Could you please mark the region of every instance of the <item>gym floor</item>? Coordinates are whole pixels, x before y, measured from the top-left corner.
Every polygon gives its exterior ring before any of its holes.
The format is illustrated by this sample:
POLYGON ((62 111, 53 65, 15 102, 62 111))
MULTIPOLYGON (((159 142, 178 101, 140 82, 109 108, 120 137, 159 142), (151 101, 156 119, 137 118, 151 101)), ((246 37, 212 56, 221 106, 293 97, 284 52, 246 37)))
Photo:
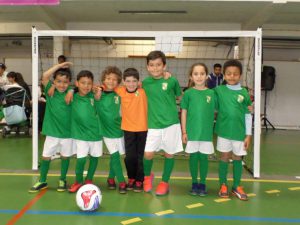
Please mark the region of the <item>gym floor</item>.
MULTIPOLYGON (((30 194, 26 191, 38 180, 38 171, 31 171, 31 137, 10 135, 4 139, 0 138, 1 157, 0 162, 0 191, 1 195, 0 208, 0 218, 1 224, 9 225, 70 224, 74 225, 107 224, 165 224, 169 223, 175 224, 193 224, 202 222, 206 224, 253 224, 283 224, 300 223, 299 197, 300 193, 300 182, 297 178, 300 174, 300 165, 299 161, 300 155, 300 131, 271 130, 262 132, 261 157, 261 179, 252 179, 251 175, 244 171, 242 184, 249 195, 249 201, 243 202, 232 196, 229 200, 220 200, 217 195, 219 186, 217 176, 218 162, 210 161, 210 169, 207 183, 209 195, 205 197, 191 196, 188 193, 191 185, 191 181, 188 169, 188 158, 184 156, 177 156, 172 178, 170 182, 171 188, 169 195, 157 198, 154 193, 136 193, 132 192, 122 195, 116 191, 106 190, 106 178, 109 155, 104 155, 99 161, 98 170, 94 182, 101 188, 103 199, 100 207, 96 212, 90 213, 81 212, 76 205, 74 194, 56 192, 60 163, 60 159, 52 160, 48 180, 48 189, 36 194, 30 194)), ((157 154, 154 162, 155 184, 159 183, 164 158, 157 154)), ((69 183, 74 182, 74 173, 75 159, 71 160, 68 179, 69 183)), ((40 146, 42 150, 43 139, 41 136, 40 146)))

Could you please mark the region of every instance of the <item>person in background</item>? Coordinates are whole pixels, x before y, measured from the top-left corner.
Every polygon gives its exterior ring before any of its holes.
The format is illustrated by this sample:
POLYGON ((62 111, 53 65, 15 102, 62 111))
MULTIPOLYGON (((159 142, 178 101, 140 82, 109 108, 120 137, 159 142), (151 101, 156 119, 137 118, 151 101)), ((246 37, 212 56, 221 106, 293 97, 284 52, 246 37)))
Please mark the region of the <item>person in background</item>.
POLYGON ((207 79, 207 84, 208 88, 212 89, 222 84, 224 79, 223 80, 223 75, 221 71, 222 69, 222 65, 218 63, 217 63, 215 64, 214 65, 214 72, 209 74, 208 81, 207 79))

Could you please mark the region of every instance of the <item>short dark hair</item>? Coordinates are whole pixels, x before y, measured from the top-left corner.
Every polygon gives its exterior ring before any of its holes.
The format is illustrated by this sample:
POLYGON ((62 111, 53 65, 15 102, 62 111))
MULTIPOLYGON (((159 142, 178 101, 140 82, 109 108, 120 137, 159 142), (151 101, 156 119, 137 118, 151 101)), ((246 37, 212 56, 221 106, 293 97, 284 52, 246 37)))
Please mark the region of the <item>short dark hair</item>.
POLYGON ((118 80, 119 85, 120 84, 122 80, 122 73, 120 69, 118 67, 114 66, 107 66, 102 72, 101 78, 101 82, 103 82, 106 78, 107 75, 111 74, 111 73, 116 75, 118 80))
POLYGON ((123 73, 123 77, 124 81, 127 77, 133 77, 138 80, 139 80, 139 73, 137 69, 133 68, 127 68, 123 73))
POLYGON ((67 56, 62 55, 58 56, 58 61, 61 60, 64 62, 66 62, 66 57, 67 56))
POLYGON ((166 65, 166 58, 165 54, 161 51, 155 50, 157 51, 152 51, 148 54, 146 60, 147 58, 147 64, 148 66, 149 61, 158 59, 159 58, 161 59, 164 65, 166 65))
POLYGON ((7 67, 6 66, 4 63, 0 63, 0 67, 4 70, 6 70, 7 67))
POLYGON ((77 80, 78 82, 81 78, 85 77, 89 78, 93 81, 94 80, 94 76, 92 72, 87 70, 84 70, 80 71, 77 75, 77 80))
POLYGON ((71 77, 72 77, 70 70, 68 68, 64 69, 63 68, 56 71, 55 72, 53 75, 53 79, 56 79, 57 76, 66 76, 67 80, 68 78, 70 82, 71 81, 71 77))
POLYGON ((240 61, 233 59, 231 60, 229 60, 224 63, 223 67, 223 71, 224 75, 227 68, 228 67, 236 67, 240 70, 240 74, 242 74, 242 65, 240 61))
POLYGON ((218 63, 214 64, 213 68, 222 68, 222 65, 218 63))
POLYGON ((17 75, 16 72, 12 71, 7 74, 7 78, 14 78, 16 80, 17 79, 17 75))

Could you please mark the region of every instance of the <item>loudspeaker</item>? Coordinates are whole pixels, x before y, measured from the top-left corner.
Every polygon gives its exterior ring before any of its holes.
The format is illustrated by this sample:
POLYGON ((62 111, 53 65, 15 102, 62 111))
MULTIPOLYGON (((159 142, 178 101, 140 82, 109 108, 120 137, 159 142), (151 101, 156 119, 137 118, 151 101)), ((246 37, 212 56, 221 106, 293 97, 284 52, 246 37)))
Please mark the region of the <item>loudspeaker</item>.
POLYGON ((270 91, 273 90, 274 87, 276 74, 275 73, 275 68, 271 66, 263 66, 263 69, 261 77, 261 88, 264 90, 270 91))

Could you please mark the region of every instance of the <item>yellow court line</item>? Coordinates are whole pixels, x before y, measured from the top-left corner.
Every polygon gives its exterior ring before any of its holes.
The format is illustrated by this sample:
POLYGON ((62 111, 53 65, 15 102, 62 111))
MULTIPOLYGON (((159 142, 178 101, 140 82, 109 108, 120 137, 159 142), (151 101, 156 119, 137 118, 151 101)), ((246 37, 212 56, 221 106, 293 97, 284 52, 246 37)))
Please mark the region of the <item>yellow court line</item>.
POLYGON ((155 213, 157 216, 163 216, 161 215, 171 214, 175 212, 172 210, 164 210, 166 211, 162 211, 155 213))
POLYGON ((292 187, 287 189, 289 189, 289 190, 293 191, 300 190, 300 187, 292 187))
MULTIPOLYGON (((253 182, 272 183, 285 183, 296 184, 300 184, 300 181, 284 180, 280 180, 262 179, 242 179, 243 182, 253 182)), ((39 174, 38 172, 34 173, 16 173, 6 172, 2 172, 1 174, 0 172, 0 176, 39 176, 39 174)), ((181 177, 173 176, 175 177, 171 177, 171 179, 176 180, 191 180, 191 178, 187 176, 188 177, 181 177)), ((95 177, 107 178, 107 175, 99 175, 95 174, 95 177)), ((217 181, 220 179, 216 178, 207 178, 207 180, 213 181, 217 181)), ((55 174, 51 173, 47 175, 55 177, 60 176, 60 174, 55 174)), ((75 177, 75 174, 71 174, 67 176, 74 177, 75 177)), ((154 178, 161 179, 161 176, 157 176, 154 178)), ((234 179, 230 178, 228 180, 232 181, 234 179)))
POLYGON ((135 218, 123 221, 121 221, 121 224, 125 225, 134 223, 142 221, 142 219, 138 217, 135 218))
POLYGON ((269 191, 264 191, 269 194, 280 193, 280 190, 267 190, 269 191))
POLYGON ((230 201, 232 199, 226 198, 221 198, 213 200, 218 203, 230 201))
POLYGON ((187 208, 190 209, 204 206, 205 205, 201 203, 198 203, 194 204, 186 205, 187 208))
POLYGON ((255 197, 257 195, 254 193, 248 193, 247 196, 250 197, 255 197))

